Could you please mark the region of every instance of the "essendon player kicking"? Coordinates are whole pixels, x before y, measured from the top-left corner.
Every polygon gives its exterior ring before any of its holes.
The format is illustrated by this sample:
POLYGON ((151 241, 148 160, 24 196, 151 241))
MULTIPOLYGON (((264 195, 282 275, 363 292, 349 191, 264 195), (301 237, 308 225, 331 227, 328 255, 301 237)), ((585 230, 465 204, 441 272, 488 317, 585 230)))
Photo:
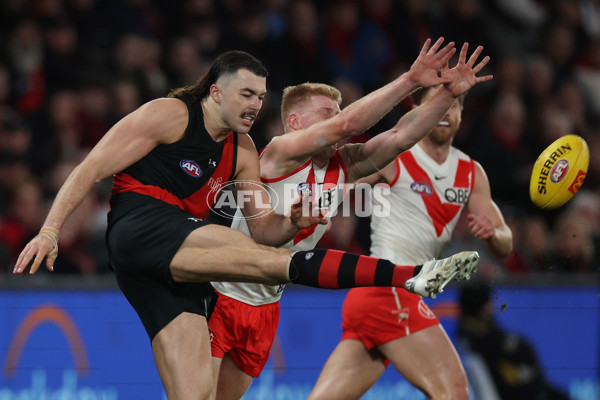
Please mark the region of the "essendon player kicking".
MULTIPOLYGON (((239 231, 201 221, 215 201, 213 191, 232 179, 260 185, 258 156, 248 133, 261 107, 266 91, 266 70, 260 61, 245 52, 226 52, 217 58, 206 75, 192 85, 174 90, 169 97, 148 102, 115 124, 70 175, 59 191, 39 234, 28 243, 20 254, 13 272, 20 274, 31 264, 30 273, 35 273, 45 257, 47 270, 52 271, 57 257, 60 230, 96 182, 115 175, 107 231, 107 244, 110 261, 120 288, 138 314, 150 338, 157 368, 170 400, 211 398, 213 381, 207 320, 216 297, 209 281, 222 280, 257 282, 274 285, 290 282, 325 288, 349 287, 367 285, 402 286, 413 274, 416 266, 396 266, 388 261, 324 251, 298 252, 258 244, 281 245, 302 230, 319 222, 318 216, 302 216, 302 204, 293 205, 289 218, 272 212, 248 222, 254 240, 239 231), (340 277, 336 282, 327 277, 331 275, 340 277)), ((252 197, 244 211, 254 216, 271 205, 265 192, 261 199, 252 197)), ((418 280, 435 292, 445 280, 426 282, 418 280)), ((463 268, 466 261, 461 259, 452 267, 463 268)))
MULTIPOLYGON (((460 124, 464 96, 461 96, 428 136, 381 171, 363 180, 371 184, 386 183, 391 186, 389 215, 384 218, 373 215, 371 225, 372 255, 386 258, 398 263, 416 263, 440 256, 450 239, 462 209, 466 206, 469 212, 467 216, 471 233, 485 242, 490 251, 500 257, 508 255, 512 248, 512 235, 500 211, 491 198, 489 182, 481 165, 451 145, 460 124)), ((359 288, 350 290, 344 303, 342 314, 343 338, 327 361, 309 399, 314 400, 358 399, 377 381, 389 362, 410 382, 432 399, 469 399, 468 381, 458 356, 439 321, 418 295, 393 288, 359 288)), ((436 94, 436 89, 424 89, 418 95, 417 104, 427 104, 436 94)))
MULTIPOLYGON (((457 65, 451 69, 447 69, 447 63, 453 53, 450 45, 438 51, 442 43, 441 38, 431 47, 428 39, 410 70, 391 83, 355 102, 340 112, 341 97, 338 90, 328 85, 308 83, 285 89, 281 109, 286 134, 273 140, 263 151, 260 158, 261 179, 282 198, 290 197, 288 191, 309 192, 314 200, 324 209, 325 218, 329 217, 343 200, 346 185, 383 168, 401 152, 411 147, 430 131, 452 105, 457 97, 479 82, 490 80, 491 76, 476 77, 488 61, 488 56, 475 66, 482 49, 478 47, 467 61, 468 44, 463 45, 457 65), (419 87, 427 87, 440 84, 443 79, 445 84, 424 104, 408 113, 390 130, 380 134, 364 144, 346 145, 336 150, 336 143, 345 138, 363 132, 375 123, 403 98, 419 87)), ((284 285, 272 285, 216 282, 212 284, 221 295, 209 324, 211 332, 214 374, 219 377, 215 399, 240 399, 255 377, 259 376, 268 358, 278 324, 280 299, 284 285)), ((415 293, 432 298, 451 278, 465 279, 474 268, 478 260, 477 252, 465 252, 435 263, 426 263, 405 286, 415 293), (426 287, 424 282, 436 282, 444 281, 436 287, 426 287)), ((287 249, 306 251, 313 248, 324 233, 326 226, 320 225, 302 230, 283 246, 287 249)), ((375 265, 372 259, 329 251, 324 258, 356 263, 366 272, 375 265)), ((321 266, 319 282, 339 287, 346 273, 321 266)), ((235 218, 232 226, 245 232, 251 232, 243 218, 235 218)), ((286 211, 280 203, 274 208, 278 214, 286 211)), ((321 255, 322 250, 315 251, 315 255, 321 255)))

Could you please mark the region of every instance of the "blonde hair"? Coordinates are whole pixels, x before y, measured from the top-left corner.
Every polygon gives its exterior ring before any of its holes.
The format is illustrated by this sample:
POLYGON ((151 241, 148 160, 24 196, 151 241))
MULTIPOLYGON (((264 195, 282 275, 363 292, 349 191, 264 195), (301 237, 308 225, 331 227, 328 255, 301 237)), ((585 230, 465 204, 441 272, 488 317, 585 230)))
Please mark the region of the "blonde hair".
POLYGON ((323 95, 337 102, 337 104, 341 106, 342 100, 342 96, 340 91, 334 87, 326 84, 318 83, 312 83, 308 82, 299 85, 286 87, 283 91, 283 94, 281 108, 281 116, 283 125, 286 126, 287 118, 292 109, 299 104, 310 100, 311 97, 317 95, 323 95))

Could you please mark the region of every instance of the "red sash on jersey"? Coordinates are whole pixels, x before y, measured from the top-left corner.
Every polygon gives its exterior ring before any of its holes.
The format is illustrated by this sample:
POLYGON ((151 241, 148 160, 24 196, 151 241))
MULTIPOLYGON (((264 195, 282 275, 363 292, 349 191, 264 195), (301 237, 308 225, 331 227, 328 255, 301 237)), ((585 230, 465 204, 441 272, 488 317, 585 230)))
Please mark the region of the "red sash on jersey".
POLYGON ((138 193, 151 196, 170 204, 175 205, 193 216, 201 219, 205 217, 216 200, 216 196, 223 185, 229 181, 234 170, 235 139, 234 134, 230 134, 225 140, 222 156, 218 165, 208 182, 197 191, 183 200, 179 198, 165 189, 154 185, 145 185, 129 175, 122 172, 114 175, 112 195, 128 191, 132 191, 138 193))
MULTIPOLYGON (((434 189, 433 194, 426 196, 421 196, 428 213, 432 220, 438 237, 442 234, 444 228, 457 214, 461 209, 461 205, 446 203, 442 203, 434 189)), ((462 188, 468 188, 472 189, 472 185, 474 182, 474 164, 473 160, 467 161, 459 158, 453 187, 462 188)), ((406 169, 415 182, 422 182, 428 185, 433 189, 434 187, 427 173, 419 166, 412 153, 408 151, 399 156, 406 169)))
MULTIPOLYGON (((345 173, 344 186, 347 181, 347 170, 340 156, 338 151, 336 151, 334 157, 331 158, 328 165, 322 187, 322 192, 335 188, 338 184, 340 169, 340 165, 345 173)), ((295 245, 313 234, 317 226, 316 224, 300 231, 293 239, 293 244, 295 245)), ((312 188, 316 188, 316 181, 313 167, 311 166, 306 182, 310 184, 312 188)), ((319 219, 325 218, 320 214, 319 219)), ((345 194, 345 185, 344 187, 344 196, 345 194)))

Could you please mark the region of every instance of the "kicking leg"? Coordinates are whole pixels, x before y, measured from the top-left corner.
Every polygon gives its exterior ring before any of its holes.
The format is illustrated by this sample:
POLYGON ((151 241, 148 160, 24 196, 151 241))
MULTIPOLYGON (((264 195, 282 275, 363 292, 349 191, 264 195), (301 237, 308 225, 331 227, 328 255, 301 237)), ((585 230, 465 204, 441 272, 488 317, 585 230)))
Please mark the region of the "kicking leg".
POLYGON ((381 351, 391 362, 398 371, 402 375, 411 383, 425 393, 430 399, 439 400, 469 400, 468 382, 465 372, 457 353, 446 333, 441 325, 435 325, 405 337, 391 341, 378 347, 381 351))
POLYGON ((157 333, 152 342, 152 347, 157 368, 169 400, 204 399, 211 399, 211 390, 213 382, 211 364, 211 350, 209 342, 209 336, 206 318, 200 315, 183 312, 157 333))
POLYGON ((281 249, 258 244, 249 236, 237 230, 217 225, 207 225, 192 231, 185 240, 171 261, 170 267, 173 278, 177 282, 235 281, 240 282, 252 282, 270 284, 277 284, 289 282, 287 271, 292 252, 286 249, 281 249))
POLYGON ((386 286, 405 287, 406 282, 413 282, 406 289, 419 294, 435 296, 453 278, 467 278, 479 259, 476 252, 464 252, 443 260, 425 263, 426 268, 396 265, 386 260, 334 250, 316 249, 292 253, 289 249, 280 249, 258 244, 248 236, 236 230, 216 225, 208 225, 192 231, 173 258, 170 265, 172 276, 178 282, 230 281, 263 283, 273 285, 290 282, 308 286, 333 289, 363 286, 386 286))
POLYGON ((340 342, 327 361, 308 399, 313 400, 342 400, 359 399, 380 377, 386 369, 385 360, 381 353, 376 348, 370 351, 366 349, 362 342, 352 339, 347 339, 340 342))

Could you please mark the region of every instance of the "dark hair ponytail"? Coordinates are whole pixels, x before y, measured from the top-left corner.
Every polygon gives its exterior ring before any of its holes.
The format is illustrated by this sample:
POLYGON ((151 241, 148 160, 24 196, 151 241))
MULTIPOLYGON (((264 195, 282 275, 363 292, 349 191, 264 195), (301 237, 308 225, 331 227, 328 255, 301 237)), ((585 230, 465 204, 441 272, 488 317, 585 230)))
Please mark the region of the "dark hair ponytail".
POLYGON ((209 95, 211 85, 215 83, 222 76, 226 74, 234 73, 241 69, 246 69, 258 76, 267 78, 268 72, 262 62, 253 56, 243 51, 229 51, 218 56, 207 73, 194 84, 175 89, 170 92, 168 97, 184 98, 192 102, 200 101, 209 95))

